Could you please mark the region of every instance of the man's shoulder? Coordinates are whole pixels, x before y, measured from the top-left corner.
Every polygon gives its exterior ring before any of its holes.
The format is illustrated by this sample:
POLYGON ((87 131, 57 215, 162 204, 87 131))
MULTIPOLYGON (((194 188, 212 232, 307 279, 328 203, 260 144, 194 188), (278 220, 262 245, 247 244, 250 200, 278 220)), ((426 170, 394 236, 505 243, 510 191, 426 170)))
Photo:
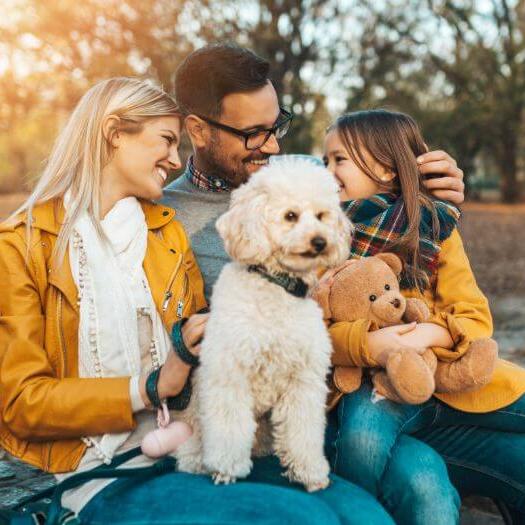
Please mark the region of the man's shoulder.
POLYGON ((161 199, 160 198, 160 203, 169 206, 174 207, 174 199, 179 201, 186 196, 192 194, 192 186, 187 179, 183 174, 166 186, 163 191, 163 195, 161 199))

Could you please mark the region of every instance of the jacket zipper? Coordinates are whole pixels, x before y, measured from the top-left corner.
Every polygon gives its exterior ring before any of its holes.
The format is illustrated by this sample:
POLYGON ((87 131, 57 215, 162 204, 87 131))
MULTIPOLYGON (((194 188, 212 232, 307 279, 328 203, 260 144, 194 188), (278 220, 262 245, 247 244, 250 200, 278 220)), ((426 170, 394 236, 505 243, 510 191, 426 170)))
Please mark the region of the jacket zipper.
POLYGON ((178 272, 182 264, 183 258, 181 254, 181 257, 169 280, 168 286, 164 296, 164 300, 162 306, 162 312, 165 312, 167 309, 173 294, 171 291, 171 288, 178 272))
POLYGON ((177 305, 177 309, 176 313, 178 318, 182 318, 184 306, 184 299, 187 292, 188 282, 188 277, 186 273, 184 275, 184 280, 183 289, 178 301, 177 305))
POLYGON ((59 335, 60 347, 62 351, 63 359, 63 375, 65 376, 67 369, 67 351, 63 329, 62 316, 63 304, 63 300, 61 292, 58 292, 58 310, 57 319, 59 330, 59 335))
MULTIPOLYGON (((67 368, 67 351, 65 343, 65 339, 63 329, 62 316, 63 298, 61 292, 57 290, 57 328, 59 345, 63 358, 63 376, 65 376, 67 368)), ((52 442, 48 444, 46 463, 46 470, 50 470, 49 469, 51 461, 51 453, 53 444, 52 442)))

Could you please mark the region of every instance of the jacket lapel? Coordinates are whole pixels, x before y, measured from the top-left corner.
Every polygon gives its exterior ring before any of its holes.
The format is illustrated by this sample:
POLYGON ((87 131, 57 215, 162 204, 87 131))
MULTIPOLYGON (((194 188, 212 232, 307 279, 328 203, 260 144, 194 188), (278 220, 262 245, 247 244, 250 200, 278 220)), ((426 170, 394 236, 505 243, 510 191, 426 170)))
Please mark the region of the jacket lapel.
MULTIPOLYGON (((157 309, 164 316, 162 309, 169 283, 174 271, 179 263, 182 254, 172 251, 156 232, 171 222, 175 214, 174 209, 146 201, 140 201, 144 212, 148 229, 148 238, 146 254, 143 265, 157 309)), ((77 313, 78 309, 78 292, 71 271, 69 255, 67 248, 61 264, 57 267, 52 259, 49 269, 49 283, 59 289, 77 313)), ((36 208, 33 216, 33 226, 57 236, 64 221, 64 208, 61 200, 55 200, 44 204, 36 208)))

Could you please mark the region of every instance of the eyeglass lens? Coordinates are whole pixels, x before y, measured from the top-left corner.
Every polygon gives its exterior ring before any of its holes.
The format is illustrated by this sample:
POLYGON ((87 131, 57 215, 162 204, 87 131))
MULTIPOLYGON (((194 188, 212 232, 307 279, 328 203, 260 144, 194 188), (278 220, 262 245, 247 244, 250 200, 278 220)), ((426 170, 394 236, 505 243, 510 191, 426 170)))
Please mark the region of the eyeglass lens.
MULTIPOLYGON (((262 131, 251 135, 247 138, 246 145, 247 149, 257 149, 263 146, 269 139, 273 132, 266 131, 262 131)), ((284 137, 288 131, 290 126, 290 120, 287 120, 275 129, 275 136, 278 140, 284 137)))

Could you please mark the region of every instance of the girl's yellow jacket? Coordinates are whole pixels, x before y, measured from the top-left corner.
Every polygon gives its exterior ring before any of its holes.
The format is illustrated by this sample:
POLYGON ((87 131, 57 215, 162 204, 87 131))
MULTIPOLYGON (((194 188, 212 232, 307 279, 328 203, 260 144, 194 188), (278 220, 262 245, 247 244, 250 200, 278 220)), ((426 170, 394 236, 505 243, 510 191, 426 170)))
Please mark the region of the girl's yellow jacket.
MULTIPOLYGON (((73 280, 67 254, 60 267, 53 265, 51 257, 64 216, 62 201, 56 200, 39 205, 34 209, 30 250, 26 245, 26 220, 23 216, 11 223, 3 222, 0 229, 0 445, 13 455, 48 472, 68 472, 76 468, 86 448, 80 436, 132 430, 135 426, 129 392, 129 377, 101 378, 78 378, 78 335, 79 312, 77 304, 77 290, 73 280)), ((187 316, 204 307, 203 281, 181 223, 173 220, 174 210, 160 205, 141 202, 148 228, 148 245, 143 265, 157 308, 168 331, 177 319, 177 308, 182 301, 183 315, 187 316)))
MULTIPOLYGON (((433 315, 431 321, 448 329, 455 343, 455 347, 452 351, 441 348, 434 349, 439 359, 451 361, 463 355, 473 339, 490 337, 493 331, 492 320, 487 299, 479 289, 472 271, 458 231, 454 230, 450 237, 442 242, 437 275, 430 289, 422 295, 416 290, 406 291, 405 297, 418 297, 426 301, 433 315)), ((351 392, 360 386, 361 376, 361 367, 372 367, 377 366, 369 354, 367 346, 367 332, 378 328, 371 322, 364 319, 353 322, 340 322, 332 324, 329 328, 334 348, 334 352, 332 361, 335 366, 333 381, 336 391, 331 403, 332 407, 343 393, 351 392)), ((492 381, 487 385, 472 392, 452 394, 435 394, 438 399, 459 410, 479 413, 493 411, 506 406, 517 400, 525 391, 525 370, 507 361, 499 359, 492 381)))

